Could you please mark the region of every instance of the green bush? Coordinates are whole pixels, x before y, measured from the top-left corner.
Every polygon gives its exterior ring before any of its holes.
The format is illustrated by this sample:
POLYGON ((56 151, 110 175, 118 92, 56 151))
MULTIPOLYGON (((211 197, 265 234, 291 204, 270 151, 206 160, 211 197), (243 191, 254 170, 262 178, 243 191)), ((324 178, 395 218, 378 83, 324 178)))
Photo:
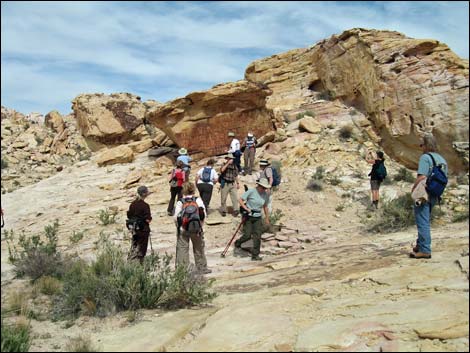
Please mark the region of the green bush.
POLYGON ((115 213, 111 213, 109 209, 106 208, 105 210, 100 210, 99 213, 99 218, 102 224, 103 225, 107 225, 116 223, 115 216, 116 218, 116 214, 115 213))
POLYGON ((4 324, 3 315, 2 313, 1 322, 1 352, 28 352, 30 347, 31 342, 30 333, 30 329, 29 325, 16 325, 4 324))
POLYGON ((44 237, 37 235, 27 237, 24 232, 20 235, 18 243, 20 250, 14 245, 14 234, 13 229, 10 233, 6 232, 5 237, 7 242, 9 253, 9 259, 15 266, 15 272, 18 277, 28 276, 34 281, 43 276, 61 277, 65 270, 65 262, 61 255, 57 250, 57 236, 59 225, 57 218, 52 225, 47 225, 44 229, 44 237), (45 240, 40 239, 46 237, 45 240))
POLYGON ((342 181, 341 180, 338 176, 334 175, 329 178, 329 183, 334 186, 335 186, 339 185, 342 181))
POLYGON ((365 219, 366 227, 369 232, 376 232, 387 233, 402 230, 407 228, 415 223, 413 208, 413 201, 410 192, 391 201, 384 201, 380 207, 375 216, 370 219, 365 219))
POLYGON ((325 170, 323 166, 317 166, 315 174, 311 177, 314 179, 322 180, 324 178, 324 174, 325 170))
POLYGON ((394 180, 397 181, 404 181, 410 183, 414 183, 415 179, 412 173, 406 168, 402 167, 394 177, 394 180))
POLYGON ((339 136, 340 138, 345 140, 351 138, 353 135, 353 130, 352 126, 348 125, 344 125, 346 126, 341 127, 339 131, 339 136))
POLYGON ((72 234, 69 238, 69 239, 72 244, 76 244, 81 240, 83 239, 85 232, 85 230, 80 231, 76 231, 74 230, 72 234))
POLYGON ((324 190, 323 189, 323 184, 320 180, 313 178, 311 178, 308 183, 307 185, 307 189, 315 192, 324 190))
POLYGON ((211 299, 216 295, 208 291, 213 281, 206 282, 203 278, 197 276, 186 268, 179 268, 173 272, 170 266, 171 256, 166 255, 162 257, 157 254, 151 254, 146 256, 142 265, 137 261, 127 261, 125 252, 109 242, 105 242, 99 249, 99 253, 95 262, 88 264, 82 261, 76 261, 65 275, 62 294, 57 303, 55 315, 58 319, 62 318, 75 317, 81 313, 103 317, 119 311, 146 308, 177 308, 199 304, 211 299))

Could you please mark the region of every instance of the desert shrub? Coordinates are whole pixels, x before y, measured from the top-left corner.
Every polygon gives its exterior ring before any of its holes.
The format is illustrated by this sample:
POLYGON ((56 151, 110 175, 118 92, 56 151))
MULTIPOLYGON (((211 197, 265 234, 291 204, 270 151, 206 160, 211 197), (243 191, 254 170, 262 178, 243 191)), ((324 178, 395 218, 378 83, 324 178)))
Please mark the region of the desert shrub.
POLYGON ((334 175, 329 178, 329 183, 334 186, 338 185, 342 182, 340 178, 338 176, 334 175))
POLYGON ((1 322, 1 352, 28 352, 30 347, 31 342, 30 333, 30 329, 29 324, 4 324, 3 314, 2 313, 1 322))
POLYGON ((415 179, 412 173, 406 168, 403 167, 399 169, 398 173, 394 176, 394 180, 397 181, 403 181, 411 183, 414 183, 415 179))
POLYGON ((65 348, 66 353, 67 352, 98 352, 99 350, 98 348, 94 346, 89 337, 81 336, 80 334, 80 336, 73 338, 70 339, 65 348))
POLYGON ((62 283, 57 279, 53 277, 47 276, 43 276, 36 281, 34 285, 33 291, 36 295, 40 293, 42 294, 49 295, 54 295, 59 294, 62 288, 62 283))
POLYGON ((461 222, 469 219, 469 196, 468 193, 464 199, 465 205, 465 210, 455 211, 452 217, 452 222, 461 222))
POLYGON ((74 230, 72 234, 69 238, 69 239, 72 244, 76 244, 81 240, 83 239, 85 232, 85 230, 80 231, 76 231, 74 230))
POLYGON ((340 138, 345 140, 351 138, 353 135, 353 130, 352 126, 348 125, 344 125, 346 126, 341 127, 339 131, 339 136, 340 138))
POLYGON ((318 98, 320 99, 327 100, 332 100, 336 98, 336 94, 332 91, 330 90, 326 90, 328 91, 324 91, 318 94, 318 98))
POLYGON ((278 222, 284 215, 284 214, 281 209, 276 209, 276 210, 272 212, 269 216, 270 222, 270 224, 274 225, 278 223, 278 222))
POLYGON ((314 178, 312 178, 308 181, 307 185, 307 189, 315 192, 324 190, 323 189, 323 185, 322 181, 319 180, 314 178))
POLYGON ((322 180, 324 178, 324 174, 325 170, 323 166, 318 166, 316 169, 315 174, 311 177, 314 179, 322 180))
POLYGON ((59 225, 58 219, 51 225, 47 225, 44 229, 44 236, 38 235, 27 237, 24 232, 19 237, 18 243, 20 250, 14 244, 14 232, 6 233, 5 237, 7 242, 10 260, 15 266, 15 272, 18 277, 28 276, 34 281, 43 276, 61 277, 65 269, 65 262, 62 256, 57 250, 57 236, 59 225))
POLYGON ((1 169, 5 169, 8 168, 8 161, 3 159, 2 157, 1 162, 1 169))
POLYGON ((469 185, 469 179, 468 175, 464 174, 462 175, 457 176, 456 180, 458 185, 469 185))
POLYGON ((98 256, 95 262, 88 264, 82 261, 77 261, 65 275, 62 294, 57 303, 55 317, 58 318, 75 317, 81 313, 89 315, 106 316, 118 311, 160 307, 167 308, 177 308, 200 304, 213 298, 215 294, 209 291, 212 281, 207 282, 202 278, 197 276, 186 268, 179 268, 173 272, 170 266, 171 256, 154 254, 147 255, 141 265, 138 261, 126 261, 126 255, 122 250, 108 241, 100 246, 98 256))
POLYGON ((401 230, 415 224, 413 208, 413 201, 410 192, 401 196, 396 199, 389 201, 384 201, 379 209, 376 213, 376 216, 371 219, 365 219, 366 227, 369 232, 376 232, 387 233, 401 230))
POLYGON ((343 204, 338 204, 335 209, 336 211, 340 212, 344 211, 345 207, 345 205, 343 204))
POLYGON ((7 299, 7 308, 8 312, 16 313, 16 315, 20 315, 27 316, 30 310, 29 303, 30 293, 25 291, 19 291, 19 290, 10 293, 7 299))
POLYGON ((116 223, 115 216, 116 218, 116 214, 111 212, 107 207, 106 209, 102 210, 99 211, 99 218, 102 224, 103 225, 107 225, 116 223))

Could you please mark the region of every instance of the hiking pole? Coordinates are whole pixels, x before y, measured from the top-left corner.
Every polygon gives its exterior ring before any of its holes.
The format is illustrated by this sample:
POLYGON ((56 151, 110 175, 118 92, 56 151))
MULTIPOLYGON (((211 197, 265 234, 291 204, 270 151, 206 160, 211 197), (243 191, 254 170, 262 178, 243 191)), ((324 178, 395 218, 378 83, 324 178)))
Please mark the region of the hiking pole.
POLYGON ((224 258, 233 240, 241 227, 245 222, 246 221, 246 217, 242 217, 242 221, 241 221, 232 237, 222 253, 221 256, 222 257, 224 258))
POLYGON ((151 237, 151 233, 149 233, 149 239, 151 251, 152 254, 154 254, 153 248, 152 245, 151 237))

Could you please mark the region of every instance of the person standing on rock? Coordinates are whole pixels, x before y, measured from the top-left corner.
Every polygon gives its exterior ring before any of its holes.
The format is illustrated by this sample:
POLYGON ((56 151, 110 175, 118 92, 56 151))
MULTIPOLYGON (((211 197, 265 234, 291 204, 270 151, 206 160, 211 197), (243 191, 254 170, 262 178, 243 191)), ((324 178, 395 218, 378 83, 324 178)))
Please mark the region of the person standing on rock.
MULTIPOLYGON (((413 251, 408 255, 412 258, 422 259, 423 258, 427 259, 431 258, 431 211, 435 204, 439 201, 438 197, 431 195, 428 191, 428 201, 420 203, 414 205, 415 222, 417 227, 418 235, 416 244, 413 248, 413 251)), ((418 166, 417 177, 413 186, 412 193, 421 181, 430 177, 433 170, 434 165, 440 166, 446 177, 448 172, 448 168, 446 160, 438 153, 437 143, 433 135, 427 134, 423 136, 421 146, 423 153, 420 157, 418 166)))
POLYGON ((222 216, 225 217, 227 212, 226 201, 227 201, 227 197, 230 193, 233 209, 233 216, 237 217, 238 213, 237 209, 238 203, 238 193, 239 185, 238 174, 238 170, 234 163, 234 158, 233 154, 229 153, 225 158, 225 163, 221 169, 220 181, 221 185, 221 208, 222 216))
POLYGON ((232 139, 231 141, 230 148, 227 152, 233 154, 234 158, 234 163, 238 170, 238 174, 242 172, 241 163, 241 157, 242 153, 241 152, 241 148, 239 140, 235 138, 235 134, 232 132, 228 132, 228 137, 232 139))
POLYGON ((243 228, 243 236, 235 242, 235 247, 240 248, 242 244, 250 239, 254 240, 253 241, 252 261, 258 261, 263 259, 260 257, 261 237, 263 231, 262 214, 261 209, 264 212, 266 225, 270 223, 269 219, 268 204, 269 196, 267 192, 271 187, 267 179, 263 178, 256 182, 256 188, 249 189, 243 194, 239 200, 239 204, 247 213, 245 222, 243 228))
POLYGON ((196 178, 196 185, 198 189, 200 196, 203 200, 206 211, 208 213, 210 203, 213 191, 213 187, 215 183, 216 183, 218 179, 218 173, 214 170, 213 166, 215 162, 213 159, 209 159, 205 167, 201 168, 197 173, 196 178))
POLYGON ((252 176, 252 172, 254 168, 254 162, 255 158, 257 141, 253 134, 249 132, 246 137, 243 144, 244 150, 244 172, 252 176))
POLYGON ((176 197, 177 195, 179 200, 182 196, 182 191, 183 185, 186 181, 186 177, 183 168, 184 163, 180 160, 176 162, 176 167, 169 173, 169 177, 170 189, 171 196, 167 210, 167 214, 172 217, 173 213, 175 203, 176 197))
POLYGON ((203 228, 206 212, 203 201, 199 198, 195 196, 195 188, 194 184, 189 182, 184 184, 183 189, 183 197, 177 202, 175 212, 174 218, 177 229, 176 260, 176 266, 183 266, 187 267, 189 264, 189 243, 191 240, 193 247, 193 253, 197 271, 203 274, 207 274, 213 272, 207 266, 207 262, 205 254, 205 246, 203 228))
POLYGON ((268 160, 263 159, 259 161, 259 165, 261 170, 259 179, 267 179, 270 186, 269 190, 266 191, 269 196, 268 203, 268 210, 270 215, 272 213, 272 209, 273 193, 278 190, 278 186, 274 179, 274 173, 273 168, 268 160))
POLYGON ((136 220, 136 226, 133 232, 131 250, 128 257, 129 260, 138 259, 142 264, 147 251, 147 250, 150 233, 150 229, 149 225, 152 219, 150 207, 144 200, 150 193, 146 186, 139 186, 137 190, 137 198, 131 203, 127 212, 127 216, 129 220, 136 220))
POLYGON ((380 186, 384 179, 386 175, 386 171, 384 163, 384 155, 382 151, 377 151, 375 157, 372 151, 368 151, 366 156, 366 160, 368 163, 373 165, 371 172, 367 175, 370 176, 371 193, 372 199, 372 203, 371 207, 377 209, 379 201, 379 190, 380 186))
POLYGON ((179 155, 177 158, 177 161, 182 161, 183 163, 183 169, 185 172, 185 180, 188 181, 191 167, 190 168, 190 163, 192 160, 192 158, 188 156, 188 151, 184 148, 182 148, 178 151, 179 155))

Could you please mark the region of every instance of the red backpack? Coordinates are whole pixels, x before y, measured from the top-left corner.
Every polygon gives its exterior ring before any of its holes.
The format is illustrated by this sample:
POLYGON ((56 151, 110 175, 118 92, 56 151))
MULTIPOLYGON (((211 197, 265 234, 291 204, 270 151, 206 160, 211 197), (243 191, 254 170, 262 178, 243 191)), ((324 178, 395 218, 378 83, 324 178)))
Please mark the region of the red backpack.
POLYGON ((181 199, 183 206, 181 211, 178 216, 181 225, 183 229, 192 233, 199 233, 202 227, 201 224, 201 218, 200 213, 199 206, 196 201, 196 197, 188 197, 181 199))

